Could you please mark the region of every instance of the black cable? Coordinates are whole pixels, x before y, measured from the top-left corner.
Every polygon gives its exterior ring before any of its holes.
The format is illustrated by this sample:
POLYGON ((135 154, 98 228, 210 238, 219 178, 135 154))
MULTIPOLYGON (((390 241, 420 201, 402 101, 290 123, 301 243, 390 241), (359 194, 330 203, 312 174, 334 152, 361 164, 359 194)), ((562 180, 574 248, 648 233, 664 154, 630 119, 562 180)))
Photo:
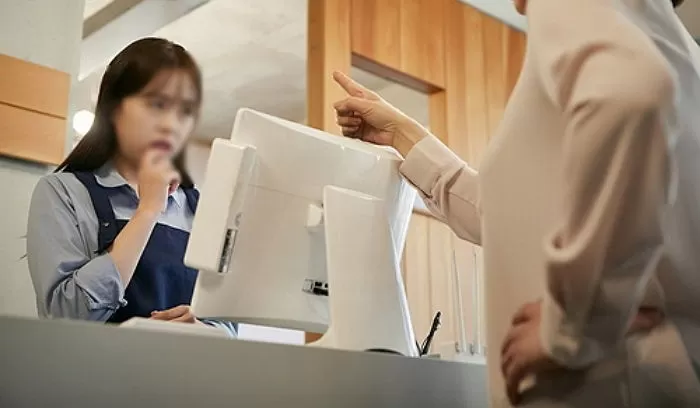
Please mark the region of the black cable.
POLYGON ((438 311, 433 319, 429 334, 427 336, 419 349, 419 355, 422 356, 427 355, 430 349, 431 344, 436 333, 441 324, 441 313, 442 312, 438 311))
POLYGON ((403 354, 397 351, 389 349, 381 348, 370 348, 372 349, 367 349, 364 351, 368 352, 383 353, 388 354, 403 355, 403 354))

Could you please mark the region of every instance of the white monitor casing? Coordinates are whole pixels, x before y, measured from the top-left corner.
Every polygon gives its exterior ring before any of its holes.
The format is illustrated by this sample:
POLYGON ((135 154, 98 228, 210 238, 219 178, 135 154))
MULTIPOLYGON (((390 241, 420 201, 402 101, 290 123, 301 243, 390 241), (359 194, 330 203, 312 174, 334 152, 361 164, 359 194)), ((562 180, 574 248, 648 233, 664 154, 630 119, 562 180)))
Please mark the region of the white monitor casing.
MULTIPOLYGON (((200 270, 192 304, 198 316, 322 333, 329 327, 329 298, 332 303, 334 291, 344 290, 344 307, 364 303, 366 310, 357 313, 375 313, 375 324, 381 324, 380 315, 390 320, 404 320, 395 329, 403 332, 405 342, 414 341, 399 266, 416 192, 399 174, 401 158, 394 150, 336 136, 248 109, 243 109, 238 112, 230 140, 216 139, 213 145, 185 259, 186 264, 200 270), (307 280, 330 283, 329 296, 320 296, 302 291, 307 280), (333 230, 329 233, 324 198, 335 203, 333 230), (335 245, 333 252, 338 259, 357 259, 357 264, 328 260, 327 245, 335 245), (340 265, 334 273, 327 269, 329 264, 340 265), (347 279, 347 274, 356 275, 357 283, 347 279), (378 270, 355 273, 357 268, 378 270), (358 228, 348 228, 347 222, 355 222, 358 228), (338 287, 332 286, 335 277, 338 287)), ((391 341, 376 347, 391 347, 391 341)), ((401 349, 403 353, 413 354, 411 350, 401 349)))

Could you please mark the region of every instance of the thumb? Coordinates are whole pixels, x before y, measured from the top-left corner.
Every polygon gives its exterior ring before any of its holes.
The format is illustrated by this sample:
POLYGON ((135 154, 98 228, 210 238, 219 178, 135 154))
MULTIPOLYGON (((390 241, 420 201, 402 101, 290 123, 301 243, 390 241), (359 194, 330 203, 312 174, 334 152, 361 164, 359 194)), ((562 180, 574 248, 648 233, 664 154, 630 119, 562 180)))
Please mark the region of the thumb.
POLYGON ((345 99, 335 103, 334 106, 335 110, 340 113, 349 112, 355 112, 364 117, 373 109, 374 101, 369 100, 357 97, 349 97, 345 99))

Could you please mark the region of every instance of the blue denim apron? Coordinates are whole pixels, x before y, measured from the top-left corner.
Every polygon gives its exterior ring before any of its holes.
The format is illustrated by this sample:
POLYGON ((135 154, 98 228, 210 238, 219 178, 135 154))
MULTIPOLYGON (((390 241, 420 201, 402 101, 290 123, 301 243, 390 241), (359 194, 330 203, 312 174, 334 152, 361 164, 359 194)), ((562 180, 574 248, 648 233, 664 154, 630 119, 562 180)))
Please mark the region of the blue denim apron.
MULTIPOLYGON (((149 317, 153 310, 164 310, 183 304, 190 305, 197 276, 197 271, 184 265, 184 257, 189 237, 189 232, 158 223, 154 228, 125 292, 126 305, 120 308, 109 318, 108 322, 121 323, 133 317, 149 317)), ((93 173, 83 172, 75 172, 75 176, 86 188, 90 196, 99 222, 98 243, 98 253, 105 252, 129 220, 116 220, 106 188, 98 183, 93 173)), ((195 212, 199 196, 198 191, 194 189, 183 189, 190 209, 195 212)))

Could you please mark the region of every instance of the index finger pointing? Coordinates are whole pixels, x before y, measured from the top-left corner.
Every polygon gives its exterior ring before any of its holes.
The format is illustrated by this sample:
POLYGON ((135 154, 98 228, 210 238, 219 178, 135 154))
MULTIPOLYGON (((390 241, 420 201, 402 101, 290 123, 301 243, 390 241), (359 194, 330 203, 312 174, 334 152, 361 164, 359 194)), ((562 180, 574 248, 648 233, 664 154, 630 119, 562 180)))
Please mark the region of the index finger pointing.
POLYGON ((352 79, 344 73, 338 71, 334 71, 333 76, 334 80, 351 96, 360 97, 364 97, 370 99, 377 99, 378 97, 375 93, 371 91, 352 79))

